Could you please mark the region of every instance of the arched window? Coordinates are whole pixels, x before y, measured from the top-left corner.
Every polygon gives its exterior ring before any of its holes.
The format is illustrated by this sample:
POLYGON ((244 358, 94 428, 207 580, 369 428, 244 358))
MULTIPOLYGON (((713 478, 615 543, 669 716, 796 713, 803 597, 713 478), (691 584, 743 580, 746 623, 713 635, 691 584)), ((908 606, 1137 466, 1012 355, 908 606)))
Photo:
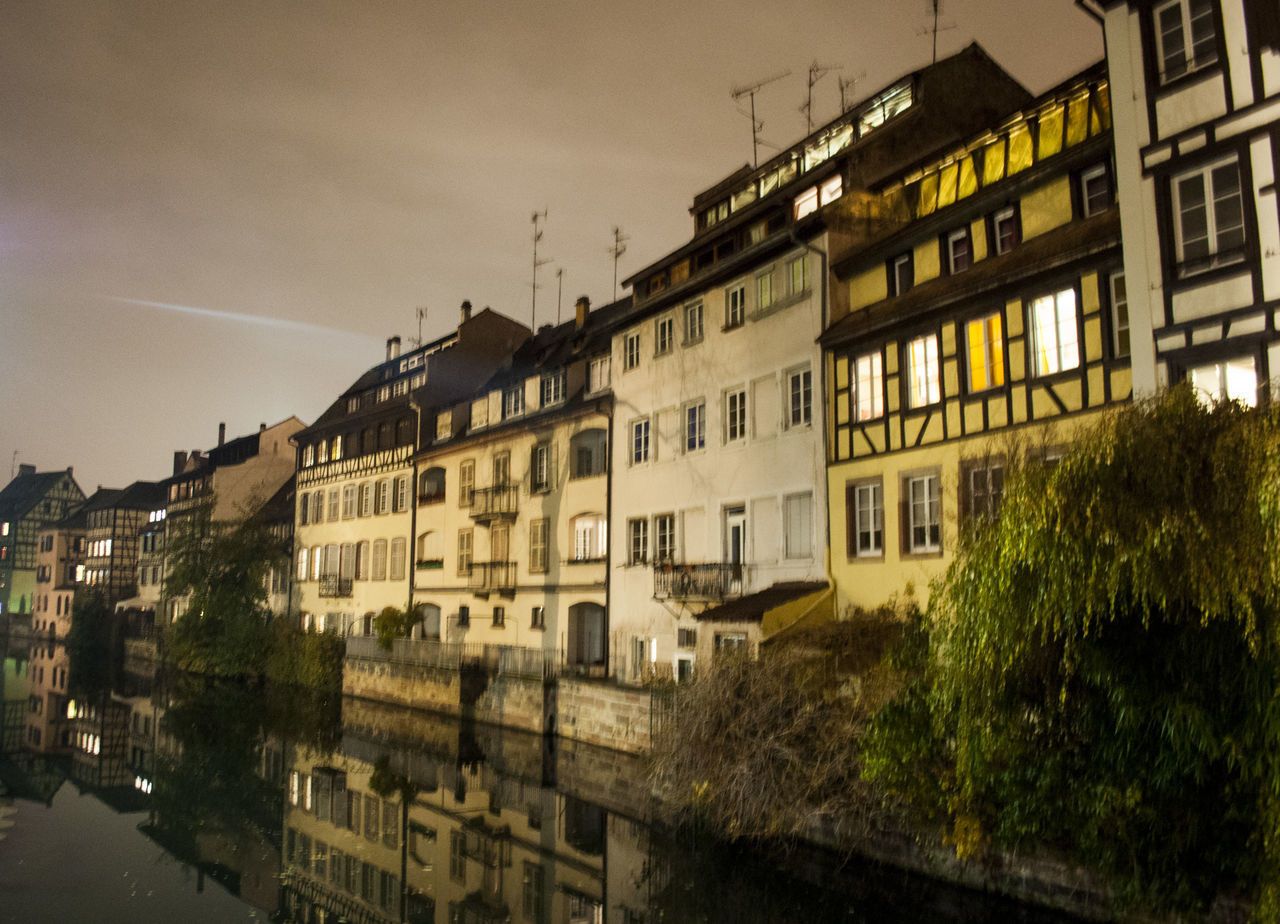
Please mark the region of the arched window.
POLYGON ((437 570, 443 568, 443 546, 440 532, 436 530, 428 530, 421 533, 417 536, 415 555, 416 566, 417 570, 437 570))
POLYGON ((419 495, 418 500, 419 504, 429 504, 443 502, 445 498, 446 484, 446 476, 445 469, 441 467, 432 467, 423 472, 419 479, 419 495))

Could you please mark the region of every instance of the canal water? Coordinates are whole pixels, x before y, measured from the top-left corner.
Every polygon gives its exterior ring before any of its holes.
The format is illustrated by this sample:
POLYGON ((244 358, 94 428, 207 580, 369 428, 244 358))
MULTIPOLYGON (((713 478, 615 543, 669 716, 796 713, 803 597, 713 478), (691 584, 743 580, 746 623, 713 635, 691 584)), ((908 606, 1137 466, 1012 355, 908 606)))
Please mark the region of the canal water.
POLYGON ((4 717, 0 740, 0 922, 380 922, 586 924, 691 921, 717 922, 846 921, 866 922, 1069 921, 1065 917, 814 850, 743 849, 688 830, 669 831, 653 825, 641 761, 616 752, 333 695, 154 675, 139 668, 77 685, 62 646, 8 643, 4 667, 4 717))

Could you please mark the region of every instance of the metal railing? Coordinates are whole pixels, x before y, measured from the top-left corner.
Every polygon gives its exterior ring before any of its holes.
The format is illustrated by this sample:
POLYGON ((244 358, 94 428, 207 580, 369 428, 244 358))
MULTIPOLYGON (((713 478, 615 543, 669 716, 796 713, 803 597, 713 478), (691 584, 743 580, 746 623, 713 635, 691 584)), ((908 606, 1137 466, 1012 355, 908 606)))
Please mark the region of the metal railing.
POLYGON ((512 592, 516 589, 517 569, 517 562, 505 561, 494 562, 472 562, 469 578, 469 588, 474 593, 512 592))
POLYGON ((654 597, 660 599, 701 600, 722 600, 742 595, 744 591, 748 566, 736 563, 685 563, 656 565, 654 572, 654 597))
POLYGON ((382 649, 375 637, 353 636, 346 640, 346 658, 381 661, 427 668, 458 670, 464 666, 485 668, 497 674, 533 678, 548 678, 560 672, 560 654, 554 650, 479 643, 445 642, 432 639, 393 638, 390 650, 382 649))
POLYGON ((513 517, 517 514, 519 489, 514 485, 496 485, 491 487, 476 489, 471 493, 470 516, 478 520, 489 520, 505 517, 513 517))
POLYGON ((344 578, 337 575, 321 575, 318 584, 318 596, 323 598, 351 597, 353 583, 351 578, 344 578))

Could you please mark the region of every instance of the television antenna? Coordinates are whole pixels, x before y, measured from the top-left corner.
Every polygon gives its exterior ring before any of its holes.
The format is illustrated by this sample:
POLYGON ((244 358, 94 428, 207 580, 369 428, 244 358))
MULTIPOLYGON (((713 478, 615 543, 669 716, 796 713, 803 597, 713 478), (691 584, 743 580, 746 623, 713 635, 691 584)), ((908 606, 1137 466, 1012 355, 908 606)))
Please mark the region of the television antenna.
POLYGON ((808 92, 806 102, 800 107, 800 111, 804 113, 807 119, 806 136, 812 133, 813 129, 812 104, 812 92, 815 85, 821 78, 831 71, 840 69, 841 65, 821 65, 815 60, 808 69, 808 92))
POLYGON ((941 0, 929 0, 926 8, 932 19, 932 25, 917 31, 917 35, 932 34, 932 63, 937 64, 937 39, 939 31, 948 31, 956 28, 954 23, 940 23, 941 0))
POLYGON ((753 150, 753 167, 758 167, 758 156, 759 132, 763 127, 763 123, 757 119, 755 109, 755 94, 765 86, 790 75, 791 71, 787 70, 761 80, 753 84, 745 85, 731 89, 731 98, 738 104, 743 96, 749 97, 750 103, 750 112, 738 108, 740 113, 749 117, 752 124, 753 150))
POLYGON ((607 250, 613 257, 613 301, 617 301, 617 289, 618 263, 620 256, 626 252, 626 243, 629 239, 628 235, 623 234, 618 226, 613 227, 613 245, 607 250))
POLYGON ((422 335, 422 331, 423 323, 426 319, 428 310, 426 306, 421 306, 416 309, 417 326, 417 334, 416 338, 409 338, 415 348, 421 347, 423 342, 422 335))
POLYGON ((558 327, 561 319, 561 310, 563 286, 562 280, 564 271, 563 267, 557 267, 556 273, 558 293, 557 294, 557 310, 556 323, 558 327))
POLYGON ((841 101, 841 114, 848 112, 852 104, 847 101, 847 93, 855 89, 858 83, 866 77, 866 71, 864 70, 856 75, 848 78, 840 77, 838 79, 841 101))
POLYGON ((547 211, 545 207, 541 212, 535 211, 532 214, 533 233, 532 237, 533 245, 532 276, 531 323, 530 328, 531 332, 536 331, 536 293, 539 286, 537 280, 539 267, 552 261, 546 258, 539 260, 538 255, 538 245, 544 233, 539 226, 540 221, 545 222, 547 218, 547 211))

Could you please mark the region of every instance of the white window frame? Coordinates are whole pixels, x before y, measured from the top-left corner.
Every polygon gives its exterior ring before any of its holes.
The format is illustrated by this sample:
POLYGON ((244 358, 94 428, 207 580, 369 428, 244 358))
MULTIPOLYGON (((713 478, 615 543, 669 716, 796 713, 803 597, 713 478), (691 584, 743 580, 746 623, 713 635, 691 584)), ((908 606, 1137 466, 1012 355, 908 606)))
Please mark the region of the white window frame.
POLYGON ((769 268, 755 277, 756 283, 756 301, 757 311, 762 312, 766 311, 773 307, 777 300, 776 276, 774 267, 769 268))
POLYGON ((625 335, 623 345, 624 371, 629 371, 638 367, 640 360, 640 336, 638 332, 633 332, 625 335))
POLYGON ((685 332, 685 345, 691 345, 701 342, 704 338, 704 309, 702 301, 698 301, 686 306, 684 310, 685 332))
POLYGON ((551 487, 550 458, 551 447, 549 443, 543 442, 535 445, 531 453, 530 464, 530 491, 536 493, 549 491, 551 487))
POLYGON ((726 443, 741 442, 745 441, 747 432, 747 394, 745 386, 725 391, 723 404, 724 412, 724 439, 726 443))
POLYGON ((933 554, 941 551, 941 501, 940 476, 936 472, 909 476, 904 479, 904 492, 906 496, 906 547, 908 554, 933 554))
POLYGON ((884 404, 883 358, 881 351, 880 350, 854 357, 850 360, 851 391, 850 398, 852 419, 857 423, 882 417, 885 411, 884 404))
POLYGON ((1167 83, 1217 62, 1217 25, 1211 0, 1170 0, 1152 7, 1153 29, 1156 41, 1156 57, 1159 83, 1167 83), (1197 42, 1192 26, 1204 24, 1207 18, 1211 33, 1200 37, 1201 41, 1208 40, 1208 49, 1202 48, 1200 56, 1195 54, 1197 42), (1172 44, 1173 32, 1165 30, 1164 13, 1175 9, 1178 14, 1176 24, 1176 46, 1172 44), (1171 62, 1180 60, 1179 64, 1171 66, 1171 62))
POLYGON ((1110 182, 1107 169, 1104 164, 1097 164, 1081 172, 1079 180, 1079 191, 1082 217, 1088 218, 1101 213, 1110 207, 1112 198, 1110 182), (1091 204, 1094 197, 1091 191, 1100 180, 1102 187, 1101 192, 1102 200, 1096 207, 1091 204))
POLYGON ((814 518, 813 491, 804 491, 783 496, 782 512, 784 556, 790 560, 812 559, 814 550, 814 518))
POLYGON ((611 380, 610 374, 611 366, 611 356, 605 355, 593 358, 590 362, 589 367, 588 390, 593 393, 604 390, 610 386, 611 380))
POLYGON ((1010 205, 996 211, 992 217, 992 239, 993 250, 996 255, 1001 255, 1011 252, 1018 244, 1020 240, 1019 218, 1017 205, 1010 205), (1001 228, 1006 225, 1009 229, 1009 239, 1007 243, 1002 240, 1001 228))
POLYGON ((955 274, 969 269, 973 264, 973 249, 970 228, 966 225, 946 233, 944 239, 946 264, 948 274, 955 274), (963 266, 959 257, 960 251, 957 245, 963 243, 963 266))
POLYGON ((914 283, 914 256, 913 251, 908 251, 893 257, 890 261, 890 282, 891 286, 889 294, 893 296, 901 296, 911 289, 914 283))
POLYGON ((1257 359, 1252 355, 1226 357, 1193 366, 1187 369, 1186 376, 1202 400, 1211 401, 1235 400, 1248 407, 1257 406, 1259 377, 1257 359), (1214 384, 1211 388, 1202 383, 1211 377, 1214 384), (1246 363, 1250 367, 1247 374, 1243 368, 1246 363))
POLYGON ((656 356, 666 355, 674 350, 674 320, 672 316, 668 315, 656 319, 654 328, 655 338, 654 352, 656 356))
POLYGON ((884 554, 884 503, 883 480, 876 479, 851 483, 848 487, 849 547, 847 551, 848 558, 882 558, 884 554))
POLYGON ((786 389, 784 397, 784 421, 786 429, 793 429, 811 426, 813 399, 812 372, 808 365, 787 371, 784 378, 786 389))
POLYGON ((906 380, 908 395, 908 406, 913 409, 929 406, 941 402, 941 384, 940 365, 937 334, 931 333, 911 339, 906 346, 906 380))
POLYGON ((1218 267, 1242 261, 1246 235, 1243 192, 1239 159, 1233 154, 1171 178, 1175 255, 1179 275, 1184 277, 1218 267), (1235 181, 1234 192, 1219 196, 1215 173, 1223 167, 1231 167, 1235 181), (1188 241, 1186 225, 1188 217, 1199 214, 1204 224, 1204 236, 1188 241), (1201 202, 1188 205, 1184 202, 1188 190, 1185 184, 1199 180, 1201 202), (1239 224, 1220 227, 1219 220, 1229 220, 1232 209, 1239 215, 1239 224), (1204 252, 1188 255, 1189 244, 1197 244, 1204 240, 1204 252), (1238 241, 1229 239, 1236 232, 1239 237, 1238 241))
POLYGON ((647 563, 648 549, 648 536, 649 520, 645 517, 627 519, 628 533, 628 565, 642 565, 647 563))
POLYGON ((1032 299, 1028 305, 1028 318, 1029 340, 1032 351, 1032 373, 1037 376, 1052 375, 1079 367, 1081 358, 1076 290, 1072 287, 1032 299))
POLYGON ((653 554, 653 559, 656 564, 676 561, 676 538, 675 517, 673 513, 656 514, 653 518, 653 535, 654 539, 653 554))
POLYGON ((523 382, 505 388, 502 393, 502 419, 505 420, 523 414, 525 407, 523 382))
POLYGON ((706 400, 703 400, 686 405, 683 411, 684 423, 684 446, 685 452, 692 452, 699 451, 705 448, 706 421, 706 400))
POLYGON ((725 329, 731 329, 739 327, 745 323, 746 313, 746 286, 742 284, 737 284, 726 290, 726 312, 725 329))
POLYGON ((649 462, 651 455, 651 425, 648 417, 632 421, 630 428, 630 447, 629 452, 630 464, 637 465, 649 462))
POLYGON ((1123 271, 1117 271, 1108 276, 1108 284, 1110 300, 1112 354, 1115 359, 1130 356, 1131 344, 1125 275, 1123 271))
POLYGON ((546 407, 563 402, 566 396, 566 371, 562 369, 542 375, 540 382, 540 406, 546 407))

